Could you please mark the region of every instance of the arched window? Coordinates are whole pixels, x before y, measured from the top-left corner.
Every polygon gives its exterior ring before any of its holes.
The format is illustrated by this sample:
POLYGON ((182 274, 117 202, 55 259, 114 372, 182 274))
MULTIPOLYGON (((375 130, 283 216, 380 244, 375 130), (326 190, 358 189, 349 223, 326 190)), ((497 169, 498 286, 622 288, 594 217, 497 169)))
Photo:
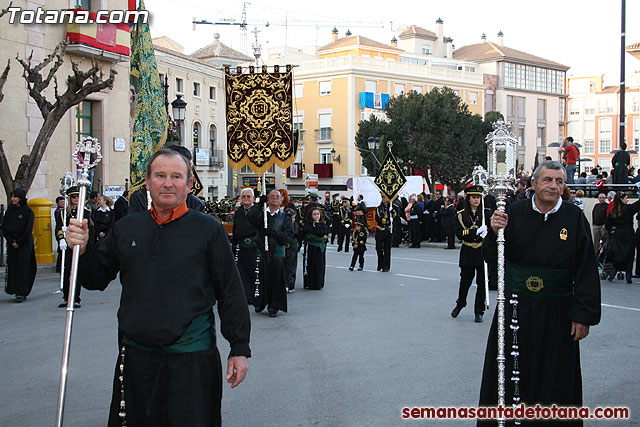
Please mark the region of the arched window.
POLYGON ((217 129, 215 125, 216 124, 211 124, 209 130, 209 134, 210 146, 211 150, 216 150, 217 148, 216 144, 217 142, 217 129))
POLYGON ((201 136, 201 126, 199 122, 194 122, 193 126, 192 135, 193 147, 194 149, 199 148, 199 144, 201 136))

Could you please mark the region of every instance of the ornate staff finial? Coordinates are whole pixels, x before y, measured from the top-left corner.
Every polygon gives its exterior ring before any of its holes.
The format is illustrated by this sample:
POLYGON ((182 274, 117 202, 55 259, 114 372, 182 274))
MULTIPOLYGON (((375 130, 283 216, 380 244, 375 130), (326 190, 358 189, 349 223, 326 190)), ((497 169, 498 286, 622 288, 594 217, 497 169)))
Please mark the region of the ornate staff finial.
POLYGON ((63 196, 65 195, 67 190, 74 185, 75 185, 75 180, 71 172, 66 172, 64 176, 60 178, 60 186, 59 190, 61 195, 63 196))
POLYGON ((97 139, 89 136, 83 136, 82 140, 77 142, 73 155, 73 158, 76 164, 82 168, 82 172, 81 176, 78 180, 78 186, 89 187, 91 184, 88 178, 88 170, 94 168, 102 159, 101 146, 97 139), (95 155, 95 159, 91 161, 91 155, 95 155), (82 157, 78 155, 82 153, 82 157))

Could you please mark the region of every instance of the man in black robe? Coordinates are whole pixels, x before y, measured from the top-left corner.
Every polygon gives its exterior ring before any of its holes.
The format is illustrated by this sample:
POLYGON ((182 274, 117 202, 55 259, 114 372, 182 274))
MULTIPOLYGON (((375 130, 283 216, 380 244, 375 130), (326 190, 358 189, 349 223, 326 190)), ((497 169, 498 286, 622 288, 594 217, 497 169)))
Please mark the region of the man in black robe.
POLYGON ((612 178, 613 184, 629 184, 629 174, 630 156, 628 152, 626 152, 627 145, 623 142, 620 147, 620 150, 615 153, 611 161, 613 169, 612 172, 612 178))
POLYGON ((244 188, 241 193, 241 206, 237 208, 234 215, 233 232, 233 242, 236 246, 237 262, 238 269, 244 286, 247 297, 247 301, 250 303, 252 299, 251 290, 255 281, 257 250, 256 238, 257 230, 255 226, 249 222, 248 217, 249 212, 254 206, 254 196, 252 188, 244 188))
POLYGON ((293 236, 293 228, 290 218, 280 209, 282 202, 282 196, 279 191, 273 190, 268 194, 267 203, 267 226, 265 227, 263 209, 252 209, 249 214, 249 220, 257 229, 256 241, 260 258, 258 291, 253 286, 253 304, 257 313, 262 312, 266 306, 270 317, 276 317, 279 310, 287 313, 287 301, 285 281, 284 259, 287 245, 293 236), (268 251, 265 246, 265 235, 268 239, 268 251))
POLYGON ((392 237, 392 227, 393 219, 397 212, 391 208, 389 201, 386 197, 383 196, 381 204, 376 209, 375 219, 376 221, 376 230, 375 234, 377 258, 377 271, 388 272, 390 268, 392 237))
POLYGON ((444 205, 444 200, 442 196, 442 191, 436 191, 436 196, 432 203, 429 204, 430 208, 429 210, 433 216, 433 237, 432 241, 439 242, 443 241, 444 237, 442 227, 439 216, 441 210, 444 205))
MULTIPOLYGON (((217 301, 222 333, 230 344, 226 378, 234 389, 244 378, 248 368, 250 323, 244 292, 225 230, 214 217, 186 208, 186 197, 192 182, 191 170, 185 158, 170 150, 163 149, 155 153, 149 161, 146 183, 153 200, 151 210, 128 215, 115 223, 112 230, 92 248, 86 246, 89 239, 87 224, 72 220, 66 234, 70 246, 81 245, 81 254, 78 277, 86 288, 103 290, 120 272, 122 291, 118 313, 118 325, 122 334, 124 374, 124 409, 128 426, 184 425, 189 426, 221 426, 222 371, 216 341, 213 308, 217 301)), ((122 425, 119 419, 120 383, 118 369, 114 381, 114 393, 108 426, 122 425)))
MULTIPOLYGON (((599 323, 601 314, 600 285, 594 251, 588 222, 578 207, 562 200, 561 196, 565 182, 565 171, 559 162, 545 161, 534 172, 532 183, 536 195, 530 200, 517 201, 508 206, 506 214, 495 211, 491 220, 491 227, 483 245, 483 252, 486 258, 496 258, 496 238, 499 228, 505 228, 505 323, 506 387, 505 404, 512 405, 515 388, 511 380, 513 367, 511 322, 513 309, 510 301, 512 293, 518 295, 517 313, 519 329, 518 333, 519 397, 525 405, 550 405, 582 407, 582 385, 580 365, 579 341, 588 335, 590 326, 599 323)), ((480 406, 495 406, 497 402, 497 309, 487 343, 480 397, 480 406)), ((479 422, 479 425, 495 425, 495 422, 479 422)), ((580 420, 574 425, 583 425, 580 420)))
POLYGON ((15 295, 16 302, 20 303, 24 301, 31 291, 37 271, 33 235, 34 213, 27 204, 26 194, 23 189, 17 188, 10 195, 11 204, 8 208, 2 223, 2 233, 7 242, 7 272, 5 292, 11 295, 15 295))
POLYGON ((448 196, 445 200, 445 204, 441 211, 439 215, 442 229, 445 236, 447 240, 447 249, 455 249, 455 227, 456 213, 452 198, 448 196))
POLYGON ((127 215, 129 206, 128 197, 128 190, 125 190, 123 194, 115 201, 114 206, 114 221, 116 222, 123 217, 127 215))

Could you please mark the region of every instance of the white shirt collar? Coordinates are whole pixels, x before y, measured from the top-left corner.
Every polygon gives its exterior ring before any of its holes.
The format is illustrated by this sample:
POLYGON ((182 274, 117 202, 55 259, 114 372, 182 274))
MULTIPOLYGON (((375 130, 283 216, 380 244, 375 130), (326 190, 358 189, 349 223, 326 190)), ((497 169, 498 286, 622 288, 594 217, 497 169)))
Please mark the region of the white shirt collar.
MULTIPOLYGON (((550 211, 545 214, 544 215, 544 221, 548 220, 548 216, 555 213, 559 210, 561 206, 563 201, 561 197, 558 200, 558 201, 554 207, 550 211)), ((537 212, 542 214, 542 212, 537 208, 535 201, 536 195, 535 193, 531 200, 533 210, 537 212)))
POLYGON ((111 210, 110 209, 109 206, 104 206, 106 207, 98 207, 98 210, 103 212, 107 212, 111 210))

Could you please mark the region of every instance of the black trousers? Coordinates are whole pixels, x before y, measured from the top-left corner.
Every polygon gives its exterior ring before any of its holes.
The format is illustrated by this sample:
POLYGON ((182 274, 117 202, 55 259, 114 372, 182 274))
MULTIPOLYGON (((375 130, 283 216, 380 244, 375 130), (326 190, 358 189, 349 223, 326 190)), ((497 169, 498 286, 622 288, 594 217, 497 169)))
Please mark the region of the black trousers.
POLYGON ((485 294, 484 271, 484 266, 478 267, 460 267, 460 281, 458 298, 456 301, 458 307, 462 308, 467 305, 467 296, 473 280, 475 274, 477 288, 474 306, 474 313, 478 313, 483 314, 485 310, 485 294))
POLYGON ((351 228, 345 228, 343 224, 339 224, 338 246, 338 251, 341 251, 344 243, 344 251, 348 253, 350 239, 351 235, 351 228))
POLYGON ((55 270, 56 273, 60 273, 61 271, 62 253, 62 252, 59 248, 57 251, 56 263, 55 270))
MULTIPOLYGON (((222 371, 220 356, 217 348, 190 353, 167 354, 147 352, 127 345, 124 367, 124 376, 126 421, 129 427, 144 427, 151 426, 158 427, 181 426, 208 427, 221 425, 222 371)), ((117 368, 108 426, 112 427, 121 426, 118 415, 118 404, 120 396, 117 368)))
POLYGON ((257 247, 248 248, 240 246, 237 250, 238 259, 237 264, 238 269, 244 288, 248 303, 251 302, 253 297, 251 291, 254 286, 255 281, 256 267, 257 247))
POLYGON ((399 217, 393 219, 392 243, 392 247, 399 247, 399 246, 402 242, 402 225, 401 220, 399 217))
POLYGON ((375 236, 376 243, 377 261, 377 270, 390 270, 391 251, 392 237, 391 233, 384 231, 378 231, 375 236))
POLYGON ((445 234, 447 238, 448 245, 447 246, 448 249, 454 249, 455 247, 455 234, 453 225, 448 227, 444 227, 445 234))
POLYGON ((291 290, 295 288, 296 277, 297 273, 298 247, 290 247, 286 249, 284 262, 285 266, 285 282, 287 289, 291 290))
POLYGON ((331 226, 331 244, 333 244, 335 240, 335 238, 339 236, 339 231, 342 225, 340 221, 340 216, 338 215, 332 215, 331 226))
POLYGON ((351 264, 350 266, 352 269, 355 265, 357 260, 359 260, 359 267, 362 268, 364 267, 364 254, 366 250, 366 247, 363 247, 359 246, 358 248, 354 248, 353 252, 354 252, 351 260, 351 264))
POLYGON ((411 241, 411 247, 416 248, 420 248, 421 234, 422 234, 421 225, 419 219, 411 219, 409 225, 410 225, 411 241))
MULTIPOLYGON (((67 248, 65 256, 65 265, 63 285, 63 297, 64 301, 68 301, 69 299, 70 277, 72 261, 72 250, 67 248)), ((79 303, 81 301, 80 297, 81 287, 82 287, 79 281, 77 281, 76 286, 74 303, 75 302, 79 303)))

